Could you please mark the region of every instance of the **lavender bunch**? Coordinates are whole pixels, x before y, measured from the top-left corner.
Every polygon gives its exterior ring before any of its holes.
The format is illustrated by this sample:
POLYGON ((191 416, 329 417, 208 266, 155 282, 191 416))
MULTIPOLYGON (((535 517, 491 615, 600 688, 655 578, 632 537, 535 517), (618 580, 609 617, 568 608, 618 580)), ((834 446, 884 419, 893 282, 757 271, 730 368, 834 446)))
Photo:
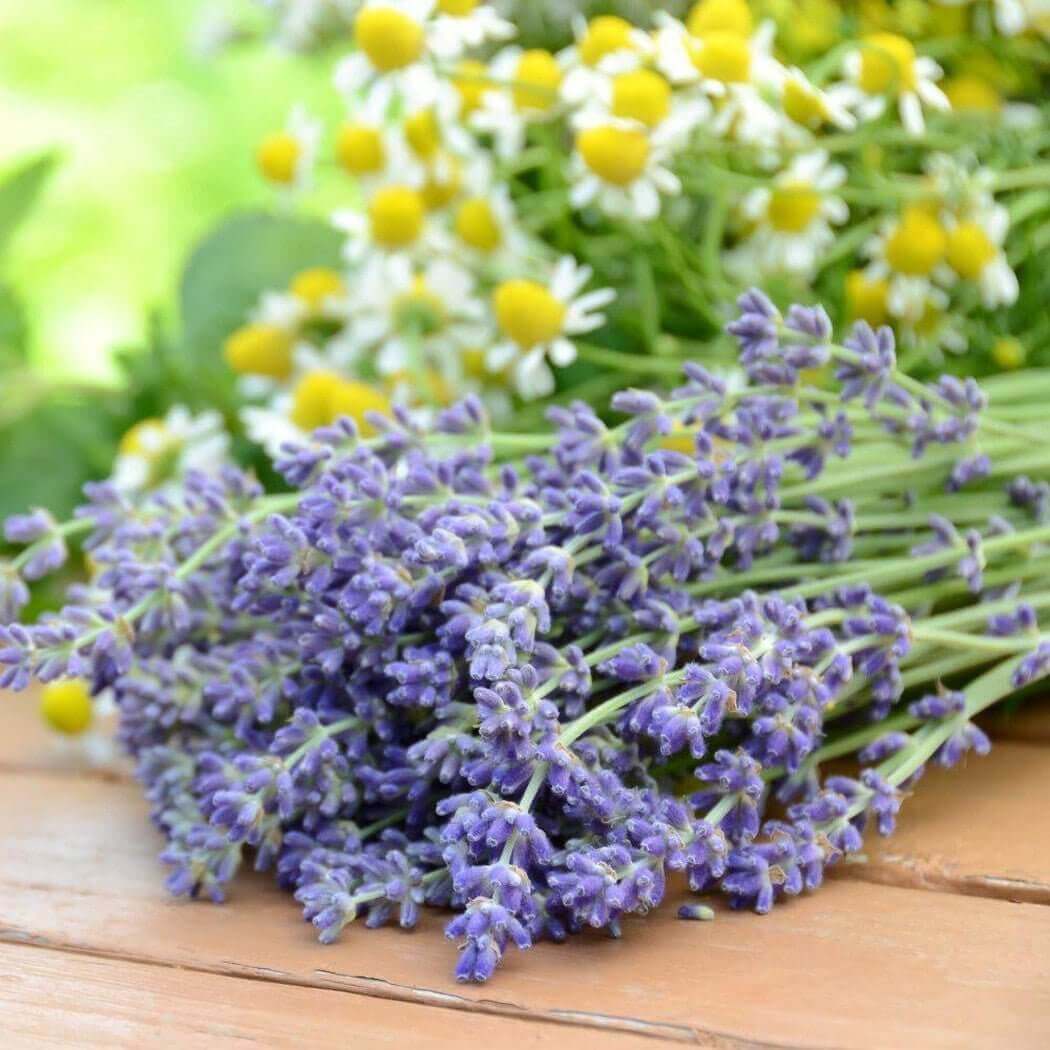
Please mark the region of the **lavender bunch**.
MULTIPOLYGON (((494 433, 479 401, 467 397, 424 432, 405 415, 372 419, 379 435, 362 441, 349 419, 318 431, 279 462, 290 492, 269 496, 235 467, 132 502, 107 485, 90 486, 76 520, 63 526, 38 513, 7 523, 25 550, 1 571, 0 687, 79 676, 117 700, 121 742, 134 757, 165 847, 171 891, 221 900, 241 863, 273 870, 327 943, 353 921, 414 925, 424 904, 454 910, 446 932, 460 944, 459 979, 486 981, 508 950, 593 927, 618 935, 623 916, 659 906, 676 871, 695 893, 724 892, 732 905, 767 912, 778 899, 818 887, 828 866, 860 847, 867 824, 891 833, 903 795, 931 760, 949 766, 989 745, 972 716, 1050 669, 1050 643, 1042 631, 1050 526, 1045 521, 1050 454, 1033 449, 1033 434, 988 410, 984 392, 973 382, 915 383, 896 368, 891 333, 860 324, 839 344, 822 309, 795 307, 782 317, 760 292, 748 293, 732 326, 748 382, 734 390, 696 364, 669 395, 629 389, 613 397, 614 426, 581 403, 551 410, 553 436, 494 433), (56 568, 79 532, 98 570, 61 611, 31 626, 15 622, 28 577, 56 568), (821 776, 825 759, 859 752, 858 777, 821 776), (838 390, 808 387, 805 372, 832 366, 838 390), (771 799, 786 807, 780 819, 766 817, 771 799)), ((685 905, 683 918, 707 917, 704 905, 685 905)), ((1018 398, 1050 379, 1035 373, 1018 398)))

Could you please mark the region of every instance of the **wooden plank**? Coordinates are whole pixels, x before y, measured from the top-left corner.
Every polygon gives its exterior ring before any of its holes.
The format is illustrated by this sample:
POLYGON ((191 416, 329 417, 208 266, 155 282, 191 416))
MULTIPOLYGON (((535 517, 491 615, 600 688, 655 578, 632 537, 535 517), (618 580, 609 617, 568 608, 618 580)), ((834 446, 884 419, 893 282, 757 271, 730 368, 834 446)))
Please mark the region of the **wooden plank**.
POLYGON ((988 756, 968 758, 965 766, 950 770, 930 769, 903 805, 896 833, 886 840, 870 833, 866 844, 867 862, 841 866, 840 873, 883 883, 920 889, 933 889, 1047 905, 1050 901, 1050 809, 1047 805, 1047 784, 1050 780, 1050 747, 998 741, 988 756))
POLYGON ((622 941, 585 935, 562 947, 543 943, 527 953, 512 953, 492 983, 482 988, 458 986, 450 978, 453 950, 441 935, 442 916, 428 914, 417 931, 350 929, 338 946, 320 947, 288 898, 262 876, 246 877, 224 907, 170 900, 164 895, 154 857, 158 843, 145 826, 145 807, 130 784, 23 774, 4 774, 0 787, 0 939, 262 981, 327 988, 413 1003, 718 1045, 897 1046, 952 1047, 983 1045, 1038 1047, 1050 1044, 1050 908, 948 894, 934 894, 839 878, 813 897, 790 903, 765 918, 727 911, 710 923, 680 923, 670 906, 643 920, 628 922, 622 941))
MULTIPOLYGON (((137 1050, 150 1045, 177 1046, 182 1050, 221 1050, 225 1048, 344 1050, 348 1047, 418 1047, 431 1050, 467 1044, 551 1047, 567 1045, 563 1027, 479 1013, 465 1014, 303 986, 287 985, 23 946, 0 945, 0 1022, 5 1050, 40 1047, 137 1050)), ((582 1028, 571 1032, 571 1046, 583 1050, 644 1050, 654 1043, 640 1036, 582 1028)))
POLYGON ((1039 697, 1026 700, 1016 708, 1009 704, 1001 705, 995 708, 986 715, 982 723, 987 731, 998 739, 1011 740, 1044 745, 1050 744, 1050 697, 1039 697))

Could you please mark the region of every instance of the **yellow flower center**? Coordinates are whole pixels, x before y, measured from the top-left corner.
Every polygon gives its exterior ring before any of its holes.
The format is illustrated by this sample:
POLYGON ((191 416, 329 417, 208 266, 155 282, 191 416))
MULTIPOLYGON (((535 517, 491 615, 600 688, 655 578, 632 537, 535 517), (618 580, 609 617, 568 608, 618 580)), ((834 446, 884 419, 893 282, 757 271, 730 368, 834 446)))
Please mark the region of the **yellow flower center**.
POLYGON ((266 178, 273 182, 286 185, 295 181, 301 153, 301 144, 290 132, 277 132, 266 137, 258 147, 256 158, 259 169, 266 178))
POLYGON ((686 22, 689 32, 696 36, 704 36, 712 32, 731 32, 745 37, 751 34, 753 27, 752 15, 746 0, 699 0, 690 11, 686 22))
POLYGON ((403 126, 404 135, 412 150, 422 159, 430 159, 435 155, 441 145, 441 132, 434 112, 429 109, 423 109, 405 118, 403 126))
POLYGON ((425 201, 420 193, 408 187, 395 185, 382 188, 375 193, 369 205, 368 211, 372 236, 377 243, 388 248, 402 248, 414 242, 421 233, 425 212, 425 201))
POLYGON ((694 454, 696 450, 696 439, 697 427, 687 427, 677 420, 673 424, 672 432, 662 437, 659 442, 660 448, 688 455, 694 454))
POLYGON ((524 350, 549 342, 561 333, 567 309, 543 284, 527 279, 514 279, 502 282, 495 290, 493 297, 493 306, 500 329, 508 338, 524 350))
POLYGON ((119 454, 137 456, 148 458, 154 456, 165 441, 165 427, 163 421, 155 418, 149 418, 140 421, 127 430, 120 439, 118 446, 119 454))
POLYGON ((462 184, 460 165, 453 157, 447 156, 441 164, 428 167, 426 178, 421 191, 424 202, 429 210, 435 210, 446 206, 457 196, 462 184))
POLYGON ((591 19, 587 26, 586 31, 579 45, 580 58, 585 65, 594 67, 607 55, 631 47, 632 25, 624 19, 617 16, 603 15, 591 19))
POLYGON ((859 83, 863 91, 873 95, 891 92, 914 91, 917 81, 915 62, 916 55, 913 45, 904 37, 891 33, 873 33, 862 40, 861 60, 859 83))
POLYGON ((776 186, 771 192, 767 210, 767 218, 774 228, 782 232, 797 233, 807 228, 819 212, 821 204, 820 194, 808 183, 800 182, 792 182, 776 186))
POLYGON ((336 146, 337 159, 345 170, 356 176, 374 174, 383 170, 386 165, 386 153, 381 134, 377 128, 368 125, 347 123, 339 131, 336 146))
POLYGON ((363 383, 345 379, 332 371, 318 370, 305 375, 295 388, 291 416, 293 422, 303 430, 311 430, 330 424, 343 415, 355 420, 362 436, 371 436, 375 431, 364 415, 371 411, 390 413, 390 402, 383 393, 363 383))
POLYGON ((224 354, 227 362, 234 371, 243 374, 261 375, 280 380, 286 379, 290 375, 292 367, 292 335, 276 325, 261 323, 252 323, 241 327, 231 334, 225 343, 224 354))
POLYGON ((1027 356, 1027 352, 1023 344, 1017 338, 1006 336, 998 339, 992 346, 992 355, 995 362, 998 367, 1005 370, 1014 370, 1023 366, 1027 356))
POLYGON ((979 224, 970 221, 960 223, 948 233, 946 254, 948 263, 963 279, 976 280, 997 254, 997 248, 979 224))
POLYGON ((913 276, 926 276, 943 260, 947 245, 947 238, 944 230, 937 219, 921 208, 909 207, 904 213, 892 234, 887 238, 884 249, 886 260, 893 269, 900 273, 913 276))
POLYGON ((485 349, 475 347, 463 349, 461 357, 464 373, 471 378, 482 380, 490 375, 485 363, 485 349))
POLYGON ((93 715, 93 707, 88 684, 80 680, 65 680, 53 682, 44 687, 41 697, 41 714, 45 722, 53 729, 67 735, 78 735, 85 731, 91 723, 93 715))
POLYGON ((649 142, 645 133, 637 129, 605 125, 581 130, 576 136, 576 146, 587 167, 603 180, 616 186, 626 186, 633 182, 644 172, 649 154, 649 142))
POLYGON ((438 11, 444 14, 456 17, 461 17, 471 14, 478 5, 479 0, 438 0, 437 7, 438 11))
POLYGON ((828 113, 824 102, 819 93, 794 79, 788 79, 785 85, 782 102, 785 113, 792 121, 811 130, 817 130, 827 119, 828 113))
POLYGON ((339 295, 344 291, 343 281, 339 273, 329 268, 319 267, 305 270, 296 275, 290 285, 290 293, 313 310, 317 310, 331 297, 339 295))
POLYGON ((503 238, 501 228, 490 204, 482 196, 465 200, 457 211, 454 224, 455 232, 464 243, 481 252, 492 252, 501 245, 503 238))
POLYGON ((424 34, 422 26, 403 12, 391 7, 375 6, 362 9, 355 20, 354 29, 356 43, 375 68, 383 73, 409 66, 421 56, 424 46, 424 34))
POLYGON ((411 290, 396 297, 392 304, 393 325, 398 331, 415 333, 424 336, 431 335, 441 330, 445 325, 447 317, 443 302, 428 288, 423 277, 416 275, 411 290))
POLYGON ((724 83, 744 83, 749 80, 751 60, 750 45, 746 38, 736 33, 717 31, 708 34, 695 46, 691 49, 691 58, 696 68, 704 77, 724 83))
POLYGON ((866 321, 874 327, 885 324, 888 314, 887 304, 889 289, 888 281, 882 278, 869 279, 863 270, 853 270, 847 274, 845 285, 845 293, 848 312, 852 319, 866 321))
POLYGON ((670 111, 671 97, 670 85, 664 77, 650 70, 641 69, 616 76, 613 81, 612 111, 616 116, 635 120, 651 128, 656 126, 667 117, 670 111))
POLYGON ((949 100, 953 110, 962 112, 993 113, 1000 111, 1003 103, 1000 94, 991 83, 979 76, 971 74, 960 74, 944 82, 944 91, 949 100))
POLYGON ((472 59, 464 59, 458 63, 451 81, 459 95, 462 115, 469 115, 481 106, 484 94, 492 86, 484 80, 488 75, 488 68, 483 62, 472 59))
POLYGON ((548 51, 540 49, 532 49, 524 52, 519 58, 514 76, 513 101, 519 110, 547 110, 556 102, 556 93, 562 77, 561 70, 553 55, 548 51))

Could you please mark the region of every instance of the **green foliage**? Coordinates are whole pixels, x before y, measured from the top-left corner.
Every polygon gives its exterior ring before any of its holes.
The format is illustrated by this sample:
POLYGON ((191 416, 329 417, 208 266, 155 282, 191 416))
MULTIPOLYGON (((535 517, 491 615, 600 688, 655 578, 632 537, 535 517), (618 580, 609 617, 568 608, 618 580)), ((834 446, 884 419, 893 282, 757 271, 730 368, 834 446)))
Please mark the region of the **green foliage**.
POLYGON ((8 283, 0 284, 0 373, 25 364, 28 344, 28 321, 23 303, 17 293, 8 283))
POLYGON ((46 183, 58 164, 59 158, 57 151, 48 151, 19 164, 0 181, 0 255, 6 250, 13 235, 37 202, 46 183))

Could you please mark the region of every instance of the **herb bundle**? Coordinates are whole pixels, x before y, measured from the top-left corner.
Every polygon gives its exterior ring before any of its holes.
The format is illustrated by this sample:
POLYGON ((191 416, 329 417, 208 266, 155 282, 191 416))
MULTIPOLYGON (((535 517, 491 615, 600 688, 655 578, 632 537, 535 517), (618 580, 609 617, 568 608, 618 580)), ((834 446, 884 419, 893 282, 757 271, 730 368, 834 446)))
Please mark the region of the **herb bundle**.
MULTIPOLYGON (((619 933, 621 917, 660 905, 669 872, 684 871, 691 888, 766 913, 778 899, 820 886, 826 867, 859 848, 868 822, 889 834, 904 795, 930 761, 949 766, 989 745, 972 716, 1050 670, 1050 642, 1041 632, 1050 554, 1050 457, 1024 422, 1050 389, 1050 373, 992 380, 993 413, 979 384, 947 377, 925 386, 897 370, 892 333, 859 322, 839 344, 822 309, 796 306, 783 315, 753 290, 730 326, 747 380, 734 390, 695 364, 669 395, 627 389, 612 399, 624 422, 607 427, 585 403, 550 410, 554 435, 495 433, 476 397, 445 410, 427 433, 405 415, 371 418, 376 434, 363 440, 347 418, 284 450, 279 466, 292 491, 268 495, 234 466, 131 501, 110 484, 93 485, 75 520, 60 525, 40 510, 7 522, 6 537, 27 547, 1 571, 3 619, 14 620, 30 580, 60 566, 69 536, 82 533, 98 571, 59 614, 0 627, 0 687, 79 676, 116 698, 122 742, 132 754, 162 833, 172 892, 219 899, 246 858, 293 892, 326 943, 350 922, 415 924, 422 904, 453 909, 448 935, 460 942, 459 979, 487 980, 508 948, 593 927, 619 933), (863 769, 856 778, 821 772, 826 759, 857 753, 863 769), (810 369, 833 371, 836 391, 808 385, 810 369)), ((711 917, 701 903, 683 906, 683 918, 711 917)))

